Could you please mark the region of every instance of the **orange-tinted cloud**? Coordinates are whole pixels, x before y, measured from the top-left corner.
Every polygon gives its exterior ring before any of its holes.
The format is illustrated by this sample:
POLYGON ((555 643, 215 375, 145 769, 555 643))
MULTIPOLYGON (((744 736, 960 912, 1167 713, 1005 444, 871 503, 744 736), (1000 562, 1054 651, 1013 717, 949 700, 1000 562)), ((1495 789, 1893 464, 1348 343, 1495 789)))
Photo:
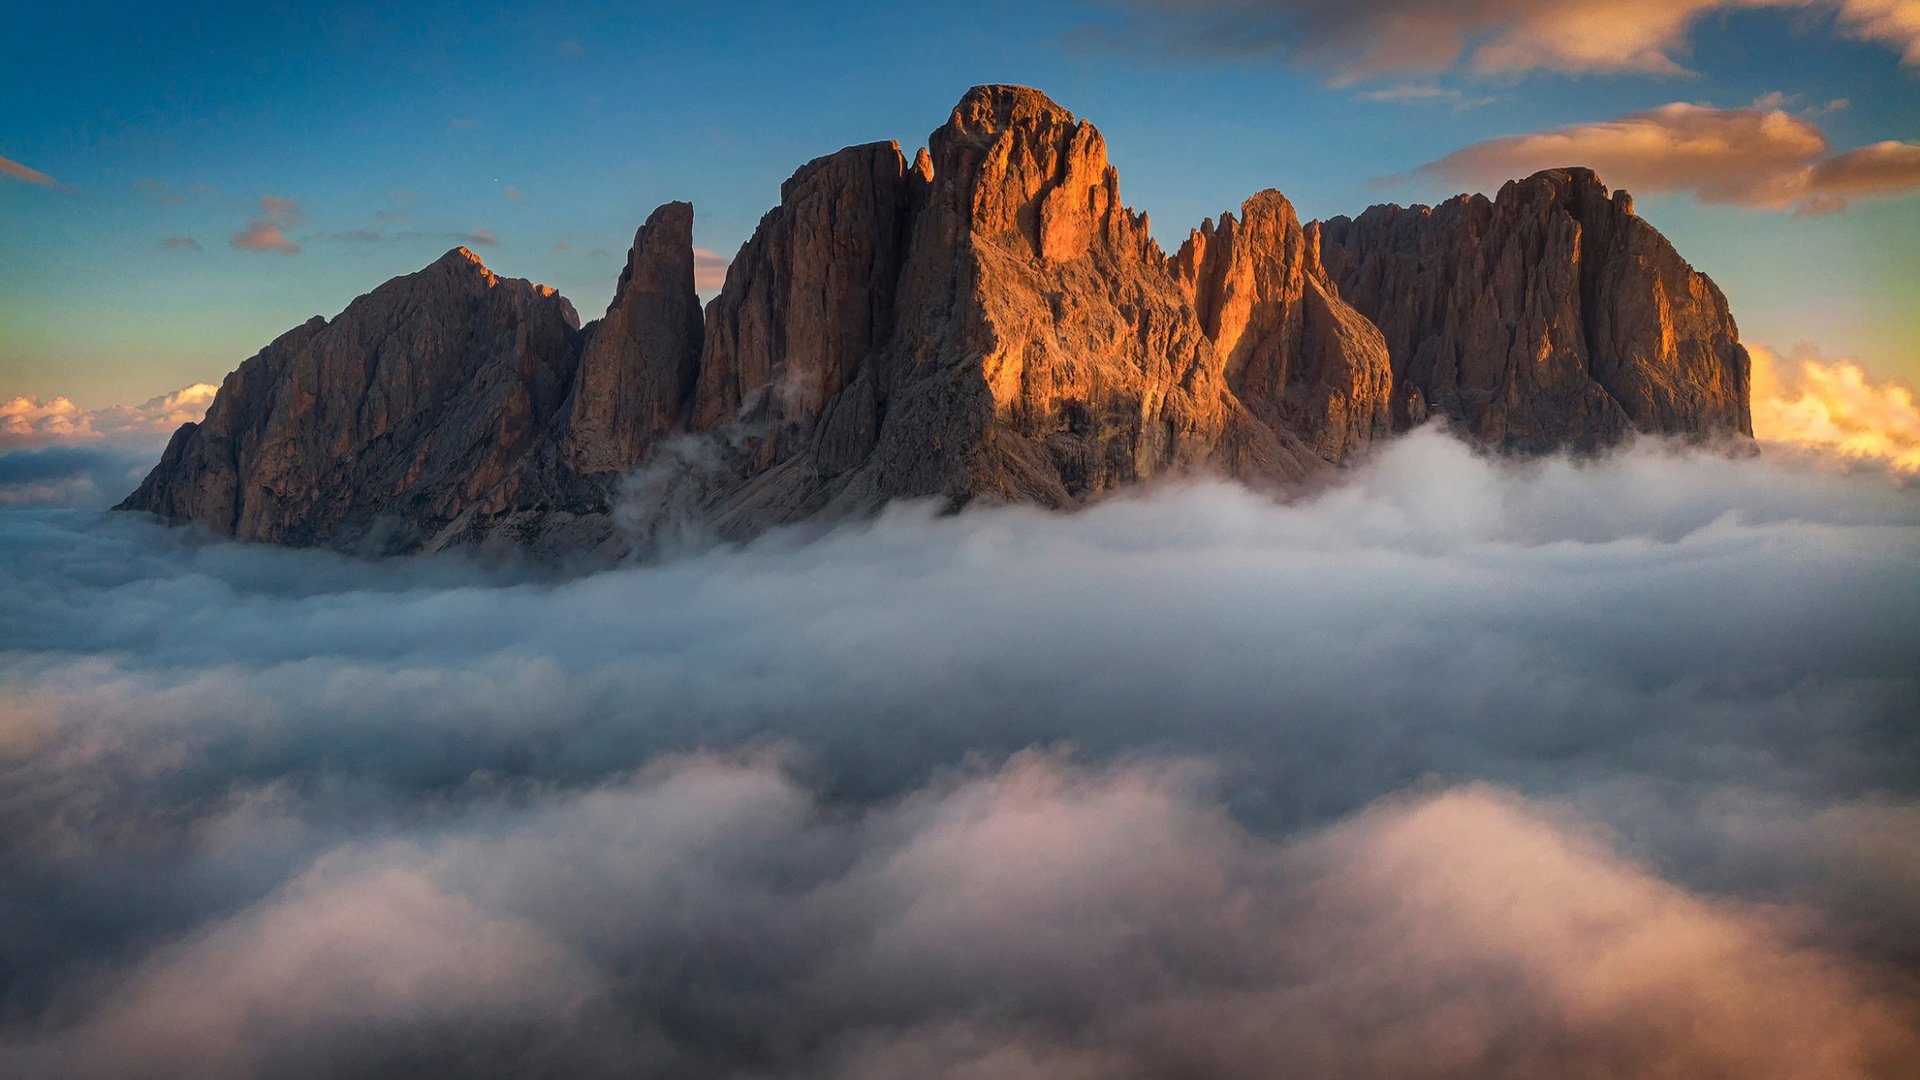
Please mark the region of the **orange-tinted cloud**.
POLYGON ((694 248, 695 289, 702 292, 717 291, 723 287, 730 260, 710 250, 694 248))
POLYGON ((1884 464, 1902 473, 1920 473, 1920 405, 1912 389, 1894 380, 1877 380, 1857 363, 1846 359, 1827 360, 1812 348, 1799 348, 1784 358, 1766 347, 1748 343, 1753 359, 1753 423, 1757 439, 1884 464))
POLYGON ((1813 121, 1775 108, 1720 108, 1684 103, 1674 103, 1609 121, 1492 139, 1463 148, 1418 170, 1481 190, 1492 190, 1505 180, 1547 168, 1575 165, 1592 166, 1608 183, 1640 193, 1689 192, 1701 201, 1803 213, 1823 213, 1841 209, 1857 198, 1920 190, 1920 143, 1884 142, 1828 157, 1828 138, 1813 121))
POLYGON ((1840 22, 1848 36, 1888 45, 1901 53, 1903 64, 1920 67, 1920 0, 1842 0, 1840 22))
POLYGON ((300 246, 286 237, 285 230, 297 226, 305 220, 305 211, 293 200, 272 196, 262 196, 259 201, 259 215, 249 222, 246 227, 231 238, 230 245, 239 250, 267 251, 291 254, 300 252, 300 246))
POLYGON ((22 396, 0 403, 0 450, 28 449, 53 445, 110 443, 143 446, 168 435, 181 424, 202 419, 218 388, 212 384, 200 383, 150 399, 138 405, 118 405, 97 409, 83 409, 64 396, 45 400, 22 396))
POLYGON ((1920 0, 1588 0, 1572 4, 1549 4, 1528 0, 1169 0, 1107 0, 1122 13, 1120 35, 1154 47, 1243 56, 1275 55, 1336 72, 1339 81, 1352 81, 1392 71, 1438 72, 1461 68, 1486 75, 1530 71, 1684 73, 1682 60, 1696 28, 1732 10, 1761 8, 1798 9, 1818 15, 1842 36, 1884 44, 1902 55, 1905 64, 1920 65, 1920 0))
POLYGON ((0 175, 44 187, 58 189, 64 186, 52 177, 44 173, 7 158, 0 156, 0 175))

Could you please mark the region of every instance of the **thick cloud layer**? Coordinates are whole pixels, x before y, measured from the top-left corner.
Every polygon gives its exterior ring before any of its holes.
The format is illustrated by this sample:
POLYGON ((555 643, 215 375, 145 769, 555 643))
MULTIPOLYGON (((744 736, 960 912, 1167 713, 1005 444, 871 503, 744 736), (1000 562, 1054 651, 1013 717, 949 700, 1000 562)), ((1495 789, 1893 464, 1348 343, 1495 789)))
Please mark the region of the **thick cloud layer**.
POLYGON ((1777 460, 1637 449, 1594 463, 1499 464, 1425 431, 1399 441, 1329 491, 1284 506, 1230 485, 1176 485, 1071 515, 904 507, 857 527, 585 575, 447 558, 377 563, 219 543, 126 517, 63 511, 0 514, 5 696, 0 711, 0 1071, 12 1075, 319 1075, 383 1073, 898 1076, 1902 1076, 1920 1063, 1920 727, 1920 496, 1881 477, 1777 460))

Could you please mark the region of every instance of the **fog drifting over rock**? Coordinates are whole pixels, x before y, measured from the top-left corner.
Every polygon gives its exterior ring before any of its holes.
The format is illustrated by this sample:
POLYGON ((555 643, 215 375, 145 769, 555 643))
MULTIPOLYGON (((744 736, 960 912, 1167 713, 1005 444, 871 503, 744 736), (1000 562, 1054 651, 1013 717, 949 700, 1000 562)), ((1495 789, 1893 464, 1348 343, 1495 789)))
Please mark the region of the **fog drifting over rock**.
POLYGON ((459 1074, 1034 1077, 1223 1076, 1906 1076, 1920 1061, 1920 493, 1872 474, 1642 446, 1592 462, 1499 463, 1428 430, 1394 442, 1332 490, 1288 505, 1226 484, 1168 485, 1070 514, 899 506, 873 522, 589 574, 443 558, 377 562, 215 542, 128 516, 72 511, 0 513, 0 665, 0 1072, 11 1076, 459 1074))

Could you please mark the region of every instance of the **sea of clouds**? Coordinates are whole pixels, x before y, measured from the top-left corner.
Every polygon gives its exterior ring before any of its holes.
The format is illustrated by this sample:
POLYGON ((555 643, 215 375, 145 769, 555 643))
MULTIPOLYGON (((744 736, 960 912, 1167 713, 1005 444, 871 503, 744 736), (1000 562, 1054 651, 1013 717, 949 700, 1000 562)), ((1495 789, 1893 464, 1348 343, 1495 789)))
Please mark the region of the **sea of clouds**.
POLYGON ((1782 454, 1736 457, 1646 444, 1593 461, 1500 462, 1429 429, 1396 441, 1321 494, 1284 503, 1225 483, 1166 485, 1069 514, 898 506, 873 521, 589 573, 452 556, 375 562, 222 542, 131 516, 72 509, 0 512, 0 1073, 12 1077, 438 1075, 946 1077, 1909 1077, 1920 1067, 1920 492, 1886 474, 1782 454))

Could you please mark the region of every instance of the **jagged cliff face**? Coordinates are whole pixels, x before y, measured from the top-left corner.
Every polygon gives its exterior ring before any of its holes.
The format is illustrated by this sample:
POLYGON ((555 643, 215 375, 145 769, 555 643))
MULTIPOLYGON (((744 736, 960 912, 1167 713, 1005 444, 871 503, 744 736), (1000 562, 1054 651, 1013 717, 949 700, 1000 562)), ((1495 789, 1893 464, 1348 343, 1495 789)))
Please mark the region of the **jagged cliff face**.
MULTIPOLYGON (((797 172, 731 267, 725 289, 707 310, 706 336, 689 430, 709 439, 699 500, 721 530, 738 535, 820 513, 856 513, 900 497, 1029 501, 1057 507, 1164 473, 1208 467, 1247 477, 1297 479, 1361 446, 1385 424, 1385 351, 1374 331, 1336 296, 1314 263, 1314 287, 1260 297, 1261 332, 1285 324, 1236 388, 1184 282, 1149 238, 1145 219, 1124 207, 1100 132, 1033 90, 1000 86, 970 91, 911 164, 894 142, 855 146, 814 161, 797 172), (1314 363, 1292 362, 1304 346, 1314 363)), ((1288 209, 1294 256, 1305 245, 1288 209)))
POLYGON ((1309 230, 1342 295, 1383 330, 1393 362, 1395 420, 1402 428, 1423 419, 1429 410, 1447 415, 1484 444, 1521 451, 1604 446, 1632 431, 1682 435, 1750 434, 1748 359, 1723 296, 1708 278, 1692 270, 1659 233, 1636 215, 1624 191, 1613 197, 1588 169, 1551 170, 1505 185, 1495 200, 1466 195, 1433 208, 1376 206, 1354 219, 1334 218, 1309 230))
POLYGON ((502 542, 560 551, 625 549, 666 516, 691 513, 731 537, 808 517, 863 513, 895 498, 1019 501, 1062 507, 1150 477, 1202 470, 1258 481, 1299 481, 1341 463, 1433 406, 1488 443, 1516 449, 1605 444, 1629 431, 1746 431, 1746 362, 1719 292, 1586 173, 1552 173, 1434 210, 1384 208, 1303 228, 1287 199, 1269 190, 1199 228, 1171 259, 1150 240, 1146 218, 1124 207, 1101 133, 1032 89, 995 85, 971 90, 911 163, 892 142, 852 146, 799 169, 731 266, 722 292, 702 313, 693 287, 692 206, 669 202, 640 228, 606 317, 585 328, 551 289, 496 277, 462 249, 276 341, 229 377, 203 424, 182 427, 148 480, 122 505, 244 538, 390 551, 502 542))
POLYGON ((550 288, 496 276, 462 247, 418 273, 395 279, 359 298, 331 322, 316 318, 275 341, 228 376, 203 422, 185 425, 173 436, 160 465, 121 507, 148 510, 173 523, 193 522, 246 540, 409 549, 436 523, 452 519, 503 479, 557 417, 573 380, 578 357, 578 319, 571 305, 550 288))
POLYGON ((685 419, 697 378, 703 338, 702 313, 694 285, 693 206, 674 201, 658 208, 638 231, 609 309, 587 334, 559 437, 561 461, 574 472, 588 476, 627 472, 641 459, 662 434, 678 429, 685 419))
POLYGON ((1297 438, 1261 424, 1231 393, 1219 358, 1140 218, 1123 207, 1101 134, 1034 90, 985 86, 970 92, 911 165, 893 143, 852 147, 802 168, 732 267, 725 290, 710 307, 694 427, 721 437, 735 456, 712 502, 723 527, 743 532, 827 509, 856 512, 902 496, 1031 501, 1058 506, 1161 473, 1212 464, 1247 474, 1298 478, 1313 465, 1297 438))
POLYGON ((1277 191, 1267 190, 1242 204, 1240 218, 1224 213, 1217 228, 1210 220, 1192 233, 1170 264, 1222 361, 1229 388, 1263 420, 1275 428, 1298 433, 1322 459, 1335 463, 1390 431, 1389 398, 1391 375, 1387 346, 1378 329, 1340 298, 1307 238, 1291 203, 1277 191))

